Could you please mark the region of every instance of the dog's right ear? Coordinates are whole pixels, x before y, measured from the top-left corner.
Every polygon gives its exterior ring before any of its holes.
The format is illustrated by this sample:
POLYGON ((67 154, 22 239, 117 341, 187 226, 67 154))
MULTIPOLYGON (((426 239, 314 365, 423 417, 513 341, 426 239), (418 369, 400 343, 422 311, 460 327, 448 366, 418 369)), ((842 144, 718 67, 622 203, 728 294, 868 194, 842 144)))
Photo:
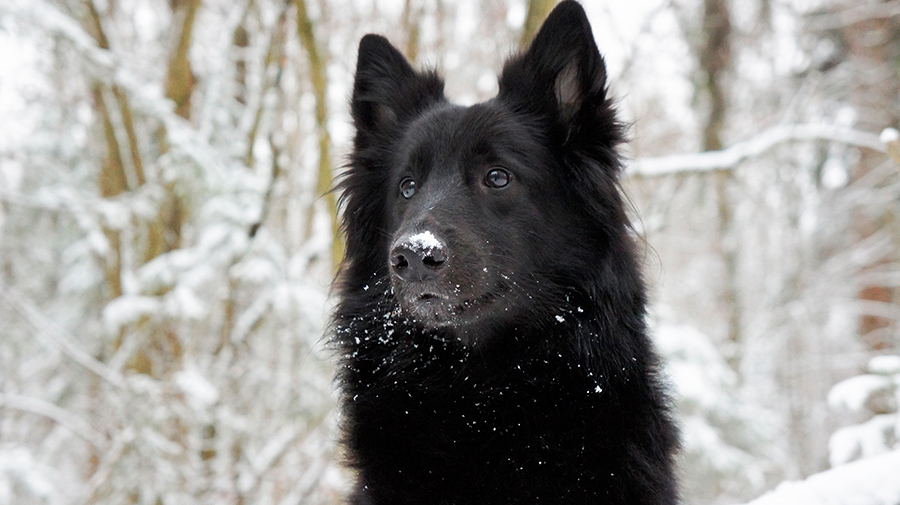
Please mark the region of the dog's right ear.
POLYGON ((351 104, 351 113, 359 136, 373 136, 390 135, 400 125, 434 103, 445 101, 443 81, 433 72, 420 73, 415 71, 403 55, 382 36, 370 34, 363 37, 359 46, 357 66, 351 104))
POLYGON ((588 18, 582 6, 574 0, 563 0, 551 11, 526 52, 507 61, 500 78, 498 99, 512 106, 513 110, 531 115, 544 121, 556 142, 567 147, 566 152, 576 152, 594 159, 604 166, 618 171, 619 163, 615 148, 623 139, 622 127, 617 120, 614 105, 607 95, 607 72, 605 63, 596 45, 588 18))

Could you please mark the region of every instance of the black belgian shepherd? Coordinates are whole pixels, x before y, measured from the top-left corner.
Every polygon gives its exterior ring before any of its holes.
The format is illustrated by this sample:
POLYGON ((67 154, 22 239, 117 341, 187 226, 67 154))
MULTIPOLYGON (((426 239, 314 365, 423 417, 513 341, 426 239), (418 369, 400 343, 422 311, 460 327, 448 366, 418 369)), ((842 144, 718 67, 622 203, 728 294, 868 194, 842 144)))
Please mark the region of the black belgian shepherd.
POLYGON ((500 76, 498 97, 470 107, 454 106, 444 97, 442 80, 433 72, 417 72, 385 38, 367 34, 360 43, 351 107, 356 133, 352 158, 340 184, 347 249, 339 285, 334 337, 342 355, 339 380, 343 390, 344 440, 359 479, 351 504, 672 504, 678 502, 672 462, 678 438, 657 373, 658 363, 645 328, 646 294, 636 259, 636 248, 617 183, 622 166, 617 149, 624 134, 607 93, 606 70, 583 9, 575 1, 564 1, 553 10, 526 53, 508 60, 500 76))

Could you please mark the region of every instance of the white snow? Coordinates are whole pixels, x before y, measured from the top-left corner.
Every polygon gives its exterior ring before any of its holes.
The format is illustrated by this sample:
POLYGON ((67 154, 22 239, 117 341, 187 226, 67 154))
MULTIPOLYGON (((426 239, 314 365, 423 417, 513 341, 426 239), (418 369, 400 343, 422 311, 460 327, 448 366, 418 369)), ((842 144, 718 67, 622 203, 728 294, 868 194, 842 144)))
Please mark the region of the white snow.
POLYGON ((774 490, 753 501, 749 505, 895 505, 900 502, 900 450, 841 466, 814 475, 803 481, 790 481, 782 483, 774 490))
POLYGON ((206 303, 196 294, 194 290, 185 285, 177 285, 165 298, 164 307, 168 316, 180 318, 184 320, 200 320, 207 312, 208 308, 206 303))
POLYGON ((845 186, 849 180, 849 173, 842 160, 835 158, 829 158, 824 164, 822 168, 822 184, 829 189, 837 189, 845 186))
POLYGON ((408 240, 411 249, 415 252, 422 250, 429 251, 442 248, 442 243, 428 230, 412 235, 408 240))
POLYGON ((885 128, 880 134, 879 138, 882 143, 887 144, 900 140, 900 131, 894 128, 885 128))
POLYGON ((56 498, 56 488, 48 477, 52 472, 44 465, 40 464, 26 448, 7 445, 0 446, 0 504, 14 504, 14 488, 21 488, 15 491, 23 490, 27 492, 26 496, 31 496, 35 498, 35 503, 47 503, 43 500, 56 498))
POLYGON ((216 403, 219 398, 219 394, 215 386, 211 383, 198 371, 194 369, 186 369, 176 373, 174 378, 175 382, 179 387, 188 397, 192 405, 201 409, 208 407, 216 403))
MULTIPOLYGON (((270 1, 254 3, 249 46, 237 48, 230 41, 247 8, 222 1, 200 11, 190 54, 199 85, 191 121, 176 115, 164 95, 165 43, 175 23, 165 1, 121 0, 112 14, 105 0, 98 4, 113 50, 101 50, 76 17, 50 0, 0 0, 0 254, 14 273, 0 279, 0 317, 10 338, 0 338, 0 411, 4 411, 0 449, 0 503, 66 504, 85 499, 97 483, 110 504, 133 492, 147 502, 202 503, 221 501, 222 483, 235 481, 249 502, 325 504, 349 478, 335 476, 329 428, 318 420, 334 418, 330 360, 320 349, 329 306, 331 220, 312 189, 318 165, 313 96, 302 71, 304 59, 295 38, 284 43, 284 78, 268 92, 265 58, 284 6, 270 1), (103 150, 98 113, 87 86, 101 83, 124 155, 128 152, 119 108, 110 91, 117 84, 132 106, 148 185, 108 200, 98 195, 96 180, 103 150), (147 226, 159 217, 168 184, 184 197, 185 220, 178 248, 147 261, 147 226), (184 356, 161 364, 162 376, 132 373, 123 365, 159 328, 173 328, 184 356), (122 298, 104 298, 104 268, 122 263, 122 298), (246 104, 235 101, 235 59, 247 62, 246 104), (262 113, 251 166, 244 166, 248 135, 257 111, 262 113), (94 358, 121 331, 123 346, 105 362, 94 358), (261 215, 266 199, 272 200, 267 220, 253 239, 246 232, 261 215), (82 438, 97 447, 102 458, 94 474, 88 458, 82 438), (153 132, 163 128, 172 148, 159 157, 153 132), (288 170, 267 193, 273 160, 288 170), (197 449, 217 449, 216 458, 196 466, 197 449), (97 387, 83 387, 85 370, 104 379, 97 387), (120 230, 122 243, 116 245, 104 229, 120 230), (236 460, 225 448, 239 446, 245 456, 236 460), (208 426, 217 428, 214 440, 203 436, 208 426)), ((856 123, 863 110, 821 102, 822 88, 778 88, 801 67, 803 11, 840 5, 838 0, 772 3, 772 31, 736 44, 731 117, 722 151, 651 158, 645 156, 696 151, 699 122, 685 21, 698 21, 695 2, 684 3, 682 13, 663 0, 584 2, 626 123, 633 123, 634 157, 629 173, 648 175, 719 169, 732 170, 733 224, 725 235, 718 233, 716 198, 696 198, 705 175, 635 182, 640 231, 659 253, 660 275, 649 272, 656 303, 673 303, 678 314, 657 330, 680 395, 678 409, 684 425, 686 503, 733 503, 757 496, 802 463, 844 465, 804 482, 787 484, 760 503, 900 503, 884 486, 898 479, 897 458, 884 459, 900 438, 898 414, 871 416, 897 405, 900 355, 872 358, 865 377, 837 384, 828 399, 837 407, 855 410, 852 425, 830 433, 836 419, 824 415, 827 387, 866 361, 859 353, 841 362, 839 372, 819 371, 855 348, 856 307, 842 301, 855 271, 892 252, 889 236, 843 248, 848 209, 878 216, 884 212, 877 169, 863 181, 848 182, 863 148, 896 154, 900 130, 856 123), (734 345, 725 338, 720 245, 740 253, 737 287, 747 338, 734 345), (781 424, 787 400, 811 415, 792 427, 781 424), (791 438, 799 435, 808 452, 791 455, 791 438), (784 110, 765 110, 793 96, 805 97, 784 110), (838 251, 819 261, 821 251, 838 251)), ((446 70, 449 94, 471 103, 495 93, 501 61, 518 41, 527 1, 414 3, 422 24, 418 65, 446 70)), ((310 5, 328 57, 329 130, 335 159, 347 151, 353 132, 347 104, 359 36, 366 31, 397 35, 404 1, 336 0, 310 5), (329 13, 347 14, 347 23, 333 24, 329 13)), ((743 3, 732 12, 736 31, 746 34, 758 20, 757 6, 743 3)), ((417 230, 410 243, 419 251, 446 250, 437 233, 417 230)), ((866 270, 877 282, 896 283, 890 268, 866 270)), ((370 281, 368 292, 392 294, 392 287, 370 281)), ((587 394, 608 394, 600 378, 587 394)))
POLYGON ((898 443, 900 439, 900 415, 896 414, 897 405, 900 401, 900 356, 892 355, 883 355, 872 358, 867 366, 871 373, 850 378, 839 383, 832 388, 828 396, 828 405, 833 409, 845 409, 857 414, 878 414, 862 423, 843 427, 834 432, 829 439, 829 461, 833 467, 859 459, 869 458, 899 448, 898 443))
POLYGON ((160 300, 156 297, 144 296, 125 295, 111 301, 104 307, 103 312, 104 323, 110 332, 116 332, 120 328, 127 325, 135 323, 143 317, 154 315, 160 310, 161 306, 160 300))
POLYGON ((839 383, 832 388, 828 395, 827 400, 829 406, 834 409, 843 408, 853 412, 859 411, 865 404, 870 395, 875 392, 890 387, 892 381, 887 377, 876 375, 867 374, 849 378, 839 383))
POLYGON ((827 140, 883 152, 887 149, 875 134, 829 124, 793 124, 775 126, 743 142, 734 144, 723 150, 700 153, 672 155, 652 158, 644 158, 633 160, 628 170, 630 174, 650 176, 682 172, 708 171, 718 169, 729 169, 752 157, 759 156, 784 143, 801 140, 827 140))
POLYGON ((892 448, 888 445, 888 441, 896 439, 895 432, 897 426, 897 415, 879 415, 862 424, 850 426, 838 429, 831 437, 829 441, 829 462, 834 467, 862 458, 866 458, 889 452, 892 448))
POLYGON ((868 365, 868 369, 872 374, 887 375, 900 374, 900 356, 896 355, 884 355, 880 356, 877 356, 871 359, 868 365))
POLYGON ((735 385, 737 379, 734 373, 712 344, 707 336, 690 326, 663 324, 656 328, 656 342, 660 350, 668 359, 667 368, 681 396, 707 409, 712 409, 722 401, 720 390, 735 385))
POLYGON ((721 431, 711 425, 702 416, 692 415, 681 419, 682 440, 686 448, 701 448, 708 459, 705 463, 721 471, 732 471, 743 468, 743 469, 752 468, 752 461, 748 454, 736 448, 723 439, 721 431))

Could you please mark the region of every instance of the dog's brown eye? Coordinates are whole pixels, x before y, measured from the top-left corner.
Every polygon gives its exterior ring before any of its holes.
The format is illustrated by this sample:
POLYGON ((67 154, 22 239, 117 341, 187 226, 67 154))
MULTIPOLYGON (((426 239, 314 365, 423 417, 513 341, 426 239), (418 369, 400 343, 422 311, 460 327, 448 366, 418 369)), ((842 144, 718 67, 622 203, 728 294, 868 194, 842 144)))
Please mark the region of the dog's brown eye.
POLYGON ((401 180, 400 185, 401 194, 403 198, 408 199, 412 197, 415 192, 416 186, 416 182, 411 178, 407 177, 401 180))
POLYGON ((507 186, 511 179, 511 174, 504 169, 498 168, 494 168, 487 172, 485 179, 485 184, 490 187, 495 188, 501 188, 507 186))

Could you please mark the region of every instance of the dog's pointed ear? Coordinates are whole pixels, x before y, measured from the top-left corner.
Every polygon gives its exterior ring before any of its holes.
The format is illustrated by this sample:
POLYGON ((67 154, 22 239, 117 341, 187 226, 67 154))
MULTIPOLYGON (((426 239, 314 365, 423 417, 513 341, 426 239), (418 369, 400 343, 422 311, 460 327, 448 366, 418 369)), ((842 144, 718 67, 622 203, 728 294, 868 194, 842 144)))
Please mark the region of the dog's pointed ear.
POLYGON ((398 125, 430 105, 445 100, 442 82, 434 72, 420 73, 415 71, 403 55, 382 36, 369 34, 363 37, 359 45, 358 58, 351 104, 351 113, 358 133, 363 136, 370 134, 390 134, 398 125))
MULTIPOLYGON (((607 99, 607 73, 604 61, 595 43, 590 25, 583 8, 575 1, 567 0, 562 2, 551 12, 534 39, 527 52, 509 61, 501 73, 499 99, 511 105, 514 110, 534 114, 549 119, 557 126, 563 142, 577 141, 579 134, 589 135, 588 130, 604 125, 609 133, 618 132, 613 107, 607 99)), ((617 137, 608 139, 612 145, 620 141, 617 137)))

